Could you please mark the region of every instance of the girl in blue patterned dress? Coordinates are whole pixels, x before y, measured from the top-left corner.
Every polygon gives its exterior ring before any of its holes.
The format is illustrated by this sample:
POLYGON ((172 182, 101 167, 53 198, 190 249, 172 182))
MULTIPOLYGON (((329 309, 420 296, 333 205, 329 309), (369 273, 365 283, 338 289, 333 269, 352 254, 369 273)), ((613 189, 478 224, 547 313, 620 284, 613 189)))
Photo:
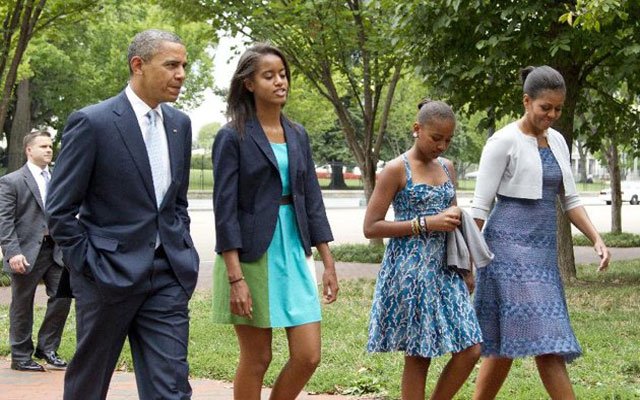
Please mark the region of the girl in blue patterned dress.
POLYGON ((559 118, 564 103, 566 90, 562 76, 552 68, 544 66, 522 70, 524 89, 523 101, 526 112, 522 118, 497 132, 488 140, 481 158, 472 212, 480 228, 489 217, 483 233, 490 249, 495 255, 493 262, 477 271, 475 306, 484 339, 482 354, 484 356, 477 379, 474 399, 493 399, 497 394, 508 373, 514 358, 534 355, 541 378, 552 399, 573 399, 574 395, 565 364, 581 355, 581 349, 572 330, 557 262, 556 239, 556 198, 560 195, 561 205, 569 218, 594 244, 595 249, 602 258, 599 270, 607 268, 609 253, 580 203, 571 171, 568 148, 562 135, 550 127, 559 118), (489 210, 496 195, 498 199, 490 215, 489 210))
POLYGON ((443 371, 430 397, 440 399, 452 398, 467 378, 480 355, 481 332, 470 299, 464 278, 446 265, 446 231, 453 231, 460 223, 460 210, 456 205, 452 162, 439 157, 449 146, 455 127, 455 116, 451 108, 444 102, 424 100, 420 103, 416 122, 413 128, 414 146, 400 157, 389 162, 380 175, 366 211, 364 226, 365 236, 369 238, 390 238, 386 250, 378 277, 372 306, 369 330, 368 352, 405 351, 405 361, 402 382, 402 399, 424 399, 426 378, 431 358, 452 352, 451 359, 443 371), (392 202, 396 221, 386 221, 385 216, 392 202))

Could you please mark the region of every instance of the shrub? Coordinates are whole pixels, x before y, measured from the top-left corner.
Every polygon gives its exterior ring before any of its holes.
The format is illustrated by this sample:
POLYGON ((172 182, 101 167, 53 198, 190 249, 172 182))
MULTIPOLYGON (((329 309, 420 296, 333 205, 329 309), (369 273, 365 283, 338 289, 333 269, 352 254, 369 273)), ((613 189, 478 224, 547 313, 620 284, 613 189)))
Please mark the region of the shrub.
POLYGON ((191 158, 191 169, 204 170, 213 170, 211 154, 208 154, 193 154, 191 158))

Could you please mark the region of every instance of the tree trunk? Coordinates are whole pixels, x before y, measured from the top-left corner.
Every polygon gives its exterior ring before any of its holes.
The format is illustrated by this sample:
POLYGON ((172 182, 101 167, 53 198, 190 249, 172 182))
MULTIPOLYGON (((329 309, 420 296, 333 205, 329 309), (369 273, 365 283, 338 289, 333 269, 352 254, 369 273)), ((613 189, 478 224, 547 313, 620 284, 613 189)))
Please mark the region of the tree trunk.
POLYGON ((613 140, 607 139, 603 145, 602 153, 605 159, 610 178, 611 198, 611 233, 622 233, 621 210, 622 201, 621 184, 621 175, 619 163, 619 155, 617 147, 613 140))
POLYGON ((346 189, 348 188, 345 182, 343 173, 343 169, 344 163, 338 161, 330 163, 331 169, 331 180, 329 185, 329 189, 340 190, 346 189))
MULTIPOLYGON (((488 125, 487 130, 487 134, 489 138, 492 137, 495 132, 495 120, 496 122, 495 107, 493 106, 489 106, 487 112, 488 125)), ((488 80, 488 86, 490 87, 494 84, 494 79, 493 75, 489 75, 488 80)))
POLYGON ((26 2, 22 16, 20 31, 10 66, 4 81, 4 85, 0 99, 0 127, 4 126, 8 111, 8 107, 14 86, 17 78, 18 68, 31 37, 37 21, 47 0, 40 0, 36 7, 34 0, 30 0, 26 2))
POLYGON ((376 177, 375 175, 376 171, 375 165, 372 161, 371 157, 367 157, 366 160, 365 165, 361 168, 363 184, 364 192, 366 201, 368 202, 372 194, 375 184, 376 177))
MULTIPOLYGON (((376 174, 376 164, 372 161, 371 157, 367 157, 366 163, 363 169, 361 166, 362 174, 362 178, 364 190, 365 198, 368 205, 368 203, 372 193, 375 186, 376 174)), ((383 238, 375 238, 368 241, 371 246, 383 246, 383 238)))
MULTIPOLYGON (((578 96, 581 88, 580 75, 580 68, 572 65, 558 65, 554 67, 564 76, 567 91, 565 101, 561 118, 557 120, 554 126, 564 137, 571 155, 571 151, 573 140, 573 124, 578 96)), ((573 244, 570 221, 557 205, 557 217, 558 231, 557 240, 558 262, 560 270, 564 280, 572 280, 576 278, 575 258, 573 252, 573 244)))
POLYGON ((24 0, 19 0, 14 3, 13 8, 6 9, 6 14, 0 31, 2 35, 0 55, 0 82, 2 76, 4 76, 5 69, 9 56, 13 36, 19 25, 21 13, 24 5, 24 0))
POLYGON ((557 227, 558 231, 557 238, 558 263, 561 274, 564 281, 572 281, 576 279, 576 272, 571 229, 571 224, 568 218, 563 211, 558 201, 556 206, 557 220, 557 227), (568 239, 568 246, 566 237, 568 239))
POLYGON ((16 93, 17 100, 16 107, 13 119, 10 133, 11 139, 9 147, 7 173, 12 172, 20 168, 25 162, 25 155, 23 147, 23 139, 27 133, 31 132, 31 114, 30 83, 28 79, 22 79, 17 86, 16 93))
POLYGON ((588 152, 586 148, 579 142, 576 143, 580 159, 578 161, 578 168, 579 182, 586 183, 588 179, 587 172, 587 158, 588 152))

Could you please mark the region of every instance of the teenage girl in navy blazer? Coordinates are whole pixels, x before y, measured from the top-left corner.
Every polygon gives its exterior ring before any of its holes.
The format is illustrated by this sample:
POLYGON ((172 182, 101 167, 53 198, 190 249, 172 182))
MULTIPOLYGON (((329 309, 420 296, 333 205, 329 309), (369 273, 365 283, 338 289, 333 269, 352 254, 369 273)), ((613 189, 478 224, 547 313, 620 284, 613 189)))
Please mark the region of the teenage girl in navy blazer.
POLYGON ((264 375, 271 361, 272 328, 285 327, 289 344, 290 358, 278 377, 271 391, 271 399, 295 399, 319 364, 321 352, 320 307, 315 276, 315 265, 311 257, 311 246, 315 246, 322 257, 324 268, 322 281, 325 303, 336 301, 338 285, 333 259, 327 243, 333 239, 326 215, 310 149, 308 136, 303 127, 288 120, 282 113, 288 94, 290 73, 286 59, 281 51, 269 44, 255 44, 241 56, 230 86, 227 114, 231 121, 218 132, 213 145, 214 183, 214 211, 216 222, 216 251, 218 255, 214 269, 213 313, 215 322, 234 324, 240 348, 240 359, 234 382, 234 399, 259 399, 264 375))

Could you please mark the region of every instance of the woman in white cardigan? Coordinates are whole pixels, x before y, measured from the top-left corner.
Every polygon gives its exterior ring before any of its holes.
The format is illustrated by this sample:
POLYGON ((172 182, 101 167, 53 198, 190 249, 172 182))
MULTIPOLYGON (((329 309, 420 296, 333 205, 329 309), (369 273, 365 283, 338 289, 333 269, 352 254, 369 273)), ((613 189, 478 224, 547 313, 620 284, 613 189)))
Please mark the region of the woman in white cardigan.
POLYGON ((474 304, 483 335, 483 358, 476 383, 474 399, 494 399, 507 376, 514 358, 534 356, 544 386, 553 399, 575 399, 566 368, 566 364, 582 354, 570 324, 562 282, 557 263, 556 197, 560 199, 562 207, 571 222, 591 240, 601 260, 599 270, 607 269, 610 256, 609 252, 581 204, 571 171, 569 151, 563 136, 550 127, 561 115, 566 93, 563 76, 552 68, 544 66, 522 70, 524 116, 495 133, 487 142, 482 154, 472 208, 472 214, 483 234, 495 258, 487 267, 478 269, 474 304), (497 201, 490 213, 491 206, 497 195, 497 201))

